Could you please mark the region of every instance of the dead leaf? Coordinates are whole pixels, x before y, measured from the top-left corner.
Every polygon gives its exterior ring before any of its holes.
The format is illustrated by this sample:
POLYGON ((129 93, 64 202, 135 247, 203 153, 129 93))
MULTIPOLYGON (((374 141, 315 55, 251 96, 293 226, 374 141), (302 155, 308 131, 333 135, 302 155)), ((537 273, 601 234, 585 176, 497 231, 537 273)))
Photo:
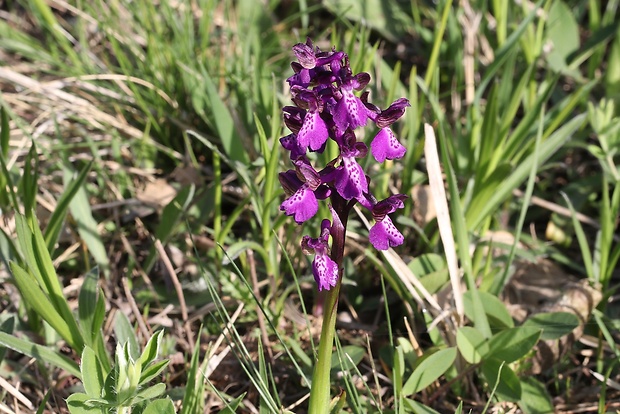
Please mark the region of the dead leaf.
POLYGON ((140 201, 146 204, 162 208, 169 204, 177 196, 177 190, 173 187, 164 179, 156 179, 155 181, 147 183, 143 189, 136 194, 136 198, 140 201))

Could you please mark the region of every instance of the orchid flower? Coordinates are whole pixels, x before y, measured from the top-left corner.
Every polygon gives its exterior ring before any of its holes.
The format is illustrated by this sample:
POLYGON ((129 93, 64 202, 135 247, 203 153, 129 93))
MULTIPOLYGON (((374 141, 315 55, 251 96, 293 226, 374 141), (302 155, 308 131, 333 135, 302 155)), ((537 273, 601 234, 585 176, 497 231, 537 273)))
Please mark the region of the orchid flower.
POLYGON ((403 157, 407 151, 390 128, 404 113, 409 104, 406 98, 399 98, 383 111, 368 101, 368 92, 363 92, 359 97, 355 93, 363 90, 371 80, 368 73, 353 74, 346 53, 334 50, 322 51, 308 39, 306 43, 299 43, 292 48, 297 60, 291 64, 294 73, 288 80, 294 106, 283 107, 284 122, 292 133, 280 139, 282 146, 286 149, 295 168, 278 175, 287 196, 279 208, 301 225, 319 212, 319 201, 329 198, 331 219, 323 218, 319 237, 302 236, 301 247, 305 254, 313 254, 312 271, 319 291, 325 291, 323 306, 323 324, 310 395, 309 414, 324 414, 329 412, 331 355, 334 341, 336 313, 339 291, 341 285, 347 221, 351 210, 356 203, 369 210, 374 220, 368 236, 370 243, 380 251, 403 244, 404 238, 389 216, 404 206, 405 194, 396 194, 378 202, 369 189, 369 179, 358 159, 366 157, 369 147, 364 142, 358 141, 355 130, 373 122, 378 130, 370 145, 370 153, 378 163, 403 157), (339 147, 339 155, 322 168, 312 165, 308 152, 323 153, 330 139, 339 147))

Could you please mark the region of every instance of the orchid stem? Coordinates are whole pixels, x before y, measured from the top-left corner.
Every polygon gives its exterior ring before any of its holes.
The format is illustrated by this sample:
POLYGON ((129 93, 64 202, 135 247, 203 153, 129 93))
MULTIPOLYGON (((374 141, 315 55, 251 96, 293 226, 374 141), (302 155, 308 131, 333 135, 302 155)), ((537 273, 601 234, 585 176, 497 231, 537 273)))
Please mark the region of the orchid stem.
POLYGON ((335 287, 327 292, 324 304, 324 314, 317 359, 312 378, 312 386, 310 394, 309 410, 308 414, 324 414, 329 412, 330 399, 330 390, 331 380, 330 376, 331 366, 331 359, 334 341, 338 299, 340 287, 340 280, 335 287))
POLYGON ((326 292, 323 305, 323 320, 316 365, 313 373, 308 414, 328 414, 330 409, 331 363, 335 333, 335 328, 340 287, 344 273, 343 262, 346 233, 347 218, 354 203, 349 203, 337 194, 332 193, 331 197, 333 221, 331 229, 332 242, 331 257, 337 265, 339 270, 339 275, 336 286, 326 292))

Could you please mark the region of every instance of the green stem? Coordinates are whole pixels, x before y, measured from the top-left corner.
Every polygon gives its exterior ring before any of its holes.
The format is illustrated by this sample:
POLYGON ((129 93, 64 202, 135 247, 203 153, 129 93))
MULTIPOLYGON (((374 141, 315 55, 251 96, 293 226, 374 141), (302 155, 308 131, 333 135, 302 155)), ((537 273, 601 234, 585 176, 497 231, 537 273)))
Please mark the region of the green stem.
POLYGON ((309 410, 308 414, 322 414, 329 413, 331 377, 330 379, 331 363, 331 359, 335 334, 335 327, 338 299, 340 287, 340 281, 337 286, 327 292, 325 299, 323 321, 317 359, 312 378, 312 386, 310 394, 309 410))
POLYGON ((348 203, 334 191, 331 196, 333 220, 331 231, 332 245, 330 256, 338 266, 339 275, 336 287, 326 292, 323 305, 323 321, 317 359, 313 374, 308 414, 324 414, 329 413, 331 380, 330 376, 332 355, 335 333, 335 327, 339 294, 343 273, 343 263, 347 218, 354 203, 348 203))

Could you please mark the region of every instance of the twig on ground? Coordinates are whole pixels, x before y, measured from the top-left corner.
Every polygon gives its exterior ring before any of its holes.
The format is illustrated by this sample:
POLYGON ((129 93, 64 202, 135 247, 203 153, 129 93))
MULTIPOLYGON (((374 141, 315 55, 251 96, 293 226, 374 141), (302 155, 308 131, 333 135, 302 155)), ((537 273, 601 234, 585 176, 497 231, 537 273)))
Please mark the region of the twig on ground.
POLYGON ((193 333, 192 333, 185 300, 183 290, 173 266, 160 240, 155 240, 155 247, 159 254, 169 274, 177 295, 179 302, 183 323, 190 349, 193 351, 194 343, 193 333))

